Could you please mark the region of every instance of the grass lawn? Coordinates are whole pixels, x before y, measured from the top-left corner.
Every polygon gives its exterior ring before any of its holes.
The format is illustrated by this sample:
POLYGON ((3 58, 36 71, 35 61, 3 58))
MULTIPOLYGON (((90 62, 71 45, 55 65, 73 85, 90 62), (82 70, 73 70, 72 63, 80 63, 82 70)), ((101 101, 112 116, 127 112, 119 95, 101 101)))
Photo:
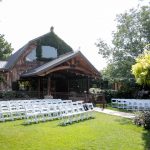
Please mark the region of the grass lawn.
POLYGON ((59 120, 51 121, 43 123, 28 125, 23 125, 24 120, 11 121, 3 123, 0 123, 0 150, 150 150, 150 132, 146 131, 142 128, 136 126, 132 124, 131 120, 115 116, 108 115, 99 113, 95 113, 96 118, 94 119, 88 120, 63 127, 58 125, 59 120))

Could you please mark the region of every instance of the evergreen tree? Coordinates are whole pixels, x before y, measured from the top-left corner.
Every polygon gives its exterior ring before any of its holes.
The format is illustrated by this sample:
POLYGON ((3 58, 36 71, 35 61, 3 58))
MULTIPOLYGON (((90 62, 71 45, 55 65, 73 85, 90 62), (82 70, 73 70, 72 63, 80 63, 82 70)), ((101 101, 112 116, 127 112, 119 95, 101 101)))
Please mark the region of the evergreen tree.
POLYGON ((10 43, 9 43, 4 39, 4 35, 1 35, 0 33, 0 60, 6 60, 11 54, 13 50, 13 48, 12 48, 10 43))

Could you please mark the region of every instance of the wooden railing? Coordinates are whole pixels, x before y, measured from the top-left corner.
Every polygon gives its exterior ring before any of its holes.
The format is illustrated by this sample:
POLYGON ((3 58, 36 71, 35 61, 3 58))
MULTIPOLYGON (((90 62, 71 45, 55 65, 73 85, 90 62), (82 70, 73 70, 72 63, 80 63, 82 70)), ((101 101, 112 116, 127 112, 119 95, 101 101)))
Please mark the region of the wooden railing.
MULTIPOLYGON (((105 96, 103 95, 97 94, 99 95, 94 94, 84 93, 69 92, 54 92, 50 94, 52 95, 47 95, 47 92, 31 91, 15 91, 16 95, 20 95, 17 97, 9 97, 11 96, 4 98, 4 99, 8 100, 15 99, 36 99, 38 98, 43 99, 47 97, 56 99, 69 100, 67 99, 74 101, 78 101, 91 102, 94 104, 106 104, 105 96)), ((3 97, 2 99, 3 101, 3 97)))

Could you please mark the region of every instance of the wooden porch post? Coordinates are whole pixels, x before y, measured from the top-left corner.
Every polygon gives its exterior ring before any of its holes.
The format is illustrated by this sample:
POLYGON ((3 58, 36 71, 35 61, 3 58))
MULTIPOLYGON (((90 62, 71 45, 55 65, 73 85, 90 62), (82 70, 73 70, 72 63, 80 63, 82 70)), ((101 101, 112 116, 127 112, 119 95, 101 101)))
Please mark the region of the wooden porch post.
POLYGON ((89 83, 90 85, 89 78, 87 75, 87 83, 86 92, 87 90, 86 95, 86 101, 89 101, 89 87, 90 87, 89 83))
POLYGON ((49 74, 48 78, 47 91, 47 95, 51 95, 51 76, 49 74))
POLYGON ((89 92, 89 88, 90 87, 89 83, 90 85, 89 81, 89 77, 87 75, 87 88, 86 89, 88 95, 89 92))
POLYGON ((67 79, 67 83, 68 85, 67 84, 68 88, 67 93, 68 91, 67 96, 69 100, 70 94, 70 82, 69 81, 71 80, 67 79))
POLYGON ((41 89, 40 91, 41 88, 40 77, 38 77, 38 96, 40 99, 40 95, 41 89))

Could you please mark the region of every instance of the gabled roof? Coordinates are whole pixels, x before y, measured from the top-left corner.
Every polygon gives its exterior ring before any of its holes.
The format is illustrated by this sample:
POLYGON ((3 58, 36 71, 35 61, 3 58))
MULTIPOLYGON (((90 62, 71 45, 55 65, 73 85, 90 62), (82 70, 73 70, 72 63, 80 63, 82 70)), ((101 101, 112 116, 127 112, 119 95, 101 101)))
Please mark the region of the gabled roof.
POLYGON ((17 61, 19 58, 23 53, 26 48, 27 48, 28 44, 28 43, 25 45, 13 54, 10 56, 5 66, 5 69, 9 69, 14 66, 17 61))
POLYGON ((23 77, 31 76, 35 76, 41 73, 45 73, 44 72, 53 68, 73 58, 77 56, 78 55, 79 55, 85 59, 86 59, 86 61, 94 70, 97 74, 98 75, 99 73, 95 67, 90 63, 80 51, 76 51, 78 52, 73 52, 65 54, 54 60, 42 65, 41 66, 34 69, 30 70, 27 72, 21 75, 23 77))
POLYGON ((49 45, 57 49, 59 54, 62 55, 64 53, 71 52, 73 51, 71 47, 60 38, 52 31, 50 32, 45 34, 34 39, 30 41, 17 51, 9 57, 6 66, 5 64, 5 69, 11 69, 13 67, 20 57, 24 52, 29 45, 33 43, 38 43, 42 45, 49 45))

